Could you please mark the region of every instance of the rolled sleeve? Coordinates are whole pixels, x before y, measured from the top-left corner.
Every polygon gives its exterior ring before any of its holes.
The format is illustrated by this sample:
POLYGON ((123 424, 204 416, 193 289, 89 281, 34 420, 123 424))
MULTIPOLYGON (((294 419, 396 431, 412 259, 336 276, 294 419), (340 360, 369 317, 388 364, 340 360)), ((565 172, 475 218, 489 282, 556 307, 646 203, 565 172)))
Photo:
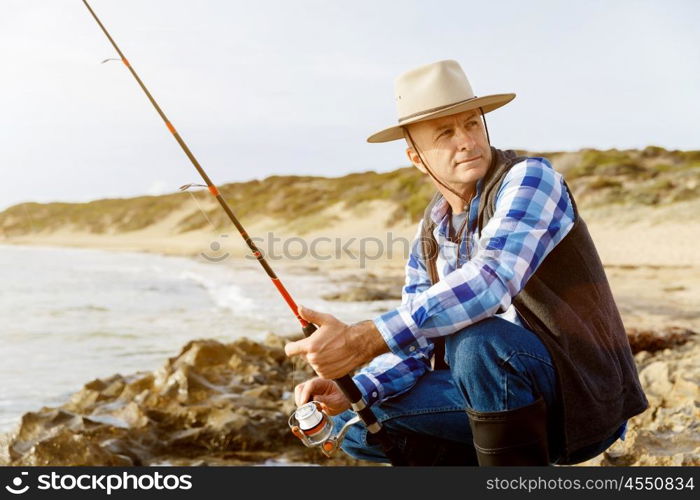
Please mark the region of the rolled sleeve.
POLYGON ((426 347, 427 343, 426 339, 418 334, 419 328, 411 316, 407 306, 399 306, 399 307, 376 318, 373 321, 391 351, 396 354, 401 355, 411 355, 418 349, 426 347))
POLYGON ((432 344, 424 349, 415 351, 412 355, 408 356, 397 355, 391 352, 380 355, 353 377, 366 403, 369 407, 377 402, 406 393, 426 371, 430 369, 429 357, 432 352, 432 344))

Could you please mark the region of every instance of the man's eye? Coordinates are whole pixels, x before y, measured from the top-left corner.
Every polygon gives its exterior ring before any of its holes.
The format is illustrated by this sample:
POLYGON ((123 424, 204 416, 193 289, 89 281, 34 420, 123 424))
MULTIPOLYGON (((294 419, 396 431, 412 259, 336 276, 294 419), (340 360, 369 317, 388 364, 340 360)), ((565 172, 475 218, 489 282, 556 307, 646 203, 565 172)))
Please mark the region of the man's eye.
POLYGON ((477 122, 473 120, 468 122, 467 121, 467 126, 472 127, 470 126, 475 126, 477 122))
POLYGON ((445 130, 441 132, 438 136, 438 138, 439 138, 448 134, 451 132, 451 129, 445 129, 445 130))

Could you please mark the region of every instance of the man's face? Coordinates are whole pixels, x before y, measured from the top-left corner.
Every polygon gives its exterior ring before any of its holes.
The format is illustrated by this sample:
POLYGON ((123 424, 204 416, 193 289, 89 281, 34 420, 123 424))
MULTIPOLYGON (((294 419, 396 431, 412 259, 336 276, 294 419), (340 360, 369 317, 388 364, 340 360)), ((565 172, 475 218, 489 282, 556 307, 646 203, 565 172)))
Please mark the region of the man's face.
MULTIPOLYGON (((472 190, 477 180, 485 176, 491 161, 491 152, 480 112, 471 110, 461 113, 416 123, 408 126, 411 135, 421 155, 433 173, 441 180, 453 188, 467 192, 472 190)), ((409 142, 407 155, 413 164, 424 173, 428 172, 409 142)))

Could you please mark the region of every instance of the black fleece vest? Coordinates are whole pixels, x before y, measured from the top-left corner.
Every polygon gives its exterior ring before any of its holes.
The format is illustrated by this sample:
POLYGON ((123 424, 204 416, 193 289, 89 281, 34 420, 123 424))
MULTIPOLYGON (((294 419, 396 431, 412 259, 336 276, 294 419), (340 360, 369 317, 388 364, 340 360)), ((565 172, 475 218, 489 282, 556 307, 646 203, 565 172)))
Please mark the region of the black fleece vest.
MULTIPOLYGON (((559 463, 569 463, 580 449, 609 437, 628 419, 644 411, 649 405, 640 383, 635 363, 622 321, 607 280, 603 266, 585 223, 578 213, 573 195, 566 185, 575 214, 573 228, 545 258, 520 292, 512 299, 512 303, 528 329, 535 333, 549 350, 557 372, 560 394, 560 407, 549 409, 558 427, 555 433, 561 439, 564 455, 559 463)), ((492 163, 483 180, 481 196, 478 209, 477 226, 479 233, 495 212, 496 195, 506 173, 520 158, 512 151, 503 151, 492 148, 492 163)), ((435 225, 430 217, 431 208, 442 196, 437 194, 426 209, 423 220, 422 247, 426 268, 434 284, 438 279, 435 264, 437 246, 432 231, 435 225)))

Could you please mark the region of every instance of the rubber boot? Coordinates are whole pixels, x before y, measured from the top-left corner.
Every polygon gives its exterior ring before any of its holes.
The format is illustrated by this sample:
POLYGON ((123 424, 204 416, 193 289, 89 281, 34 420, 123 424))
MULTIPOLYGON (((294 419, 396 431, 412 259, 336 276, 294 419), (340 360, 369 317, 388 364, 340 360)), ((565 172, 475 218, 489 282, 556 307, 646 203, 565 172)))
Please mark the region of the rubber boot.
POLYGON ((480 412, 467 409, 479 466, 544 466, 549 465, 549 459, 547 429, 547 408, 544 399, 540 396, 534 403, 516 409, 498 412, 480 412))

